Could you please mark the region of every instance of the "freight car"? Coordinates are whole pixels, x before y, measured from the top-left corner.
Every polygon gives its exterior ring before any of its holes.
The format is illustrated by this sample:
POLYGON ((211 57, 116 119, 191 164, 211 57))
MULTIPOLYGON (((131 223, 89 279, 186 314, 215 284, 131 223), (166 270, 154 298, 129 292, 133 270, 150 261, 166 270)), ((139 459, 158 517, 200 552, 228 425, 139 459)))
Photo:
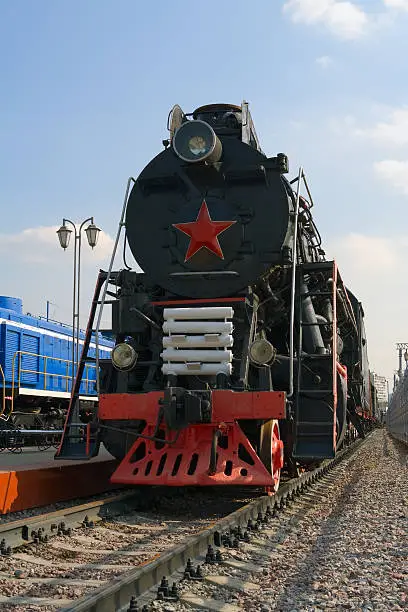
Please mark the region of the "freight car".
POLYGON ((129 484, 204 485, 244 484, 276 490, 284 463, 291 474, 335 455, 352 429, 362 436, 371 398, 362 305, 346 288, 334 261, 327 261, 311 211, 313 202, 302 167, 291 182, 285 177, 289 169, 286 154, 269 157, 262 152, 247 102, 239 106, 223 104, 204 105, 186 116, 176 104, 168 119, 169 138, 163 141, 164 150, 147 165, 136 180, 129 179, 117 238, 109 270, 99 275, 88 325, 87 340, 94 329, 99 331, 102 314, 98 308, 110 303, 115 344, 110 360, 97 360, 100 366, 98 419, 88 425, 86 436, 76 424, 82 371, 86 363, 86 342, 61 445, 55 457, 63 459, 96 455, 101 441, 121 461, 111 481, 129 484), (143 272, 130 269, 124 256, 124 268, 114 272, 114 261, 123 226, 126 242, 143 272))
MULTIPOLYGON (((0 296, 0 447, 9 445, 10 435, 15 444, 15 434, 5 434, 11 430, 33 429, 61 429, 65 418, 70 398, 72 382, 72 328, 68 326, 39 317, 23 314, 22 299, 0 296)), ((80 390, 83 411, 92 411, 97 399, 95 387, 96 371, 95 363, 89 363, 86 368, 80 390)), ((112 342, 103 338, 100 342, 100 355, 109 358, 112 342)), ((90 346, 90 357, 95 356, 96 347, 93 341, 90 346)), ((80 344, 85 340, 83 331, 80 335, 80 344)), ((24 439, 33 442, 27 434, 24 439)), ((23 443, 21 438, 17 444, 23 443)))

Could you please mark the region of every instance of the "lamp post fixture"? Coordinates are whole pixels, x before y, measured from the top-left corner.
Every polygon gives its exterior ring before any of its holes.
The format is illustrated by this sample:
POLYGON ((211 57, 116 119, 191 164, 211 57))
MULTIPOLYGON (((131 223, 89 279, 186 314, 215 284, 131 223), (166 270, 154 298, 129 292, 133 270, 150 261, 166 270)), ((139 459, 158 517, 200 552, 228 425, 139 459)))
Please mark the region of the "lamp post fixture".
POLYGON ((405 351, 404 358, 406 363, 407 363, 408 357, 408 343, 402 342, 396 343, 396 347, 399 353, 399 365, 398 374, 400 379, 402 378, 403 372, 402 365, 403 351, 405 351))
POLYGON ((64 218, 61 226, 57 231, 58 236, 61 247, 66 250, 70 242, 71 235, 74 231, 74 256, 73 279, 73 298, 72 331, 72 366, 71 379, 73 388, 75 374, 75 370, 78 366, 79 358, 79 338, 80 324, 79 317, 80 295, 80 273, 81 251, 81 239, 82 231, 86 223, 90 223, 85 230, 89 246, 93 249, 96 245, 98 240, 100 230, 94 223, 93 217, 89 217, 82 222, 78 230, 77 227, 71 220, 64 218), (72 226, 73 230, 66 225, 72 226))

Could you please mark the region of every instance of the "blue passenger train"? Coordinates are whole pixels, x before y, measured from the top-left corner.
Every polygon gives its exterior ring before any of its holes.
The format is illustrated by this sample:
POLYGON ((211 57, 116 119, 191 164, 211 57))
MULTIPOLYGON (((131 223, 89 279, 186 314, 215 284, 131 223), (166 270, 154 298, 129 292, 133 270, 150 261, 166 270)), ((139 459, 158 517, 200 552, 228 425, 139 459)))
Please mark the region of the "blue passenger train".
MULTIPOLYGON (((60 426, 63 422, 71 393, 72 377, 72 327, 42 318, 23 313, 22 300, 18 298, 0 296, 0 431, 10 426, 28 428, 43 426, 60 426)), ((97 400, 95 385, 95 364, 90 361, 86 366, 80 393, 84 411, 91 409, 97 400)), ((100 358, 110 358, 112 342, 102 336, 99 340, 100 358)), ((96 351, 95 338, 92 338, 88 356, 92 359, 96 351)), ((80 331, 79 350, 83 344, 84 333, 80 331)))

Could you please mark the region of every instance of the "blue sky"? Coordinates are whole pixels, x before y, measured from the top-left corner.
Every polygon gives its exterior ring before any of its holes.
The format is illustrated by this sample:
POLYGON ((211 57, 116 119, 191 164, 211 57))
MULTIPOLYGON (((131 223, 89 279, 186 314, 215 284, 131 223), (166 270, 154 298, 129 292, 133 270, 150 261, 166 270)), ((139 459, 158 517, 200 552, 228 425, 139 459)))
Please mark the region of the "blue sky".
POLYGON ((345 280, 365 304, 369 348, 375 370, 390 376, 396 364, 395 341, 408 340, 405 310, 408 288, 404 275, 408 246, 405 228, 408 188, 408 102, 407 98, 408 0, 336 0, 240 1, 208 0, 204 3, 160 0, 148 3, 137 0, 0 0, 0 192, 2 216, 0 249, 8 264, 3 270, 1 293, 21 296, 30 312, 44 313, 46 299, 53 301, 55 317, 70 320, 72 256, 59 250, 54 232, 64 215, 78 222, 91 215, 106 234, 93 254, 84 248, 82 311, 85 315, 98 267, 106 264, 119 217, 127 176, 137 176, 147 161, 161 149, 168 111, 177 102, 187 112, 202 104, 218 101, 238 103, 247 98, 264 151, 271 155, 287 152, 294 175, 299 164, 304 165, 316 204, 315 215, 329 256, 336 256, 345 280))

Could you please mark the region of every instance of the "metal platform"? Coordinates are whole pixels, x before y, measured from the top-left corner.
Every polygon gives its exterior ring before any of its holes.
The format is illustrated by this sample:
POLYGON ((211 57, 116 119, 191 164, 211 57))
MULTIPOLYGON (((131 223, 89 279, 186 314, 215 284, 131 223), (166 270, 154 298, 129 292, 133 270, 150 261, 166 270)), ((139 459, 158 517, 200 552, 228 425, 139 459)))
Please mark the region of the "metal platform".
MULTIPOLYGON (((14 470, 17 468, 20 470, 43 469, 53 467, 61 468, 61 462, 55 460, 54 456, 57 450, 53 447, 44 451, 39 451, 37 447, 24 447, 21 453, 14 453, 6 450, 0 453, 0 472, 14 470)), ((101 461, 114 460, 113 456, 101 445, 100 454, 96 457, 87 463, 96 463, 101 461)), ((75 465, 83 462, 77 460, 65 461, 63 465, 75 465)))
POLYGON ((22 453, 17 454, 5 451, 0 454, 0 515, 68 500, 100 493, 114 488, 110 482, 110 478, 118 463, 104 448, 97 458, 84 462, 78 461, 67 461, 62 464, 54 460, 55 449, 40 452, 35 448, 25 448, 22 453))

